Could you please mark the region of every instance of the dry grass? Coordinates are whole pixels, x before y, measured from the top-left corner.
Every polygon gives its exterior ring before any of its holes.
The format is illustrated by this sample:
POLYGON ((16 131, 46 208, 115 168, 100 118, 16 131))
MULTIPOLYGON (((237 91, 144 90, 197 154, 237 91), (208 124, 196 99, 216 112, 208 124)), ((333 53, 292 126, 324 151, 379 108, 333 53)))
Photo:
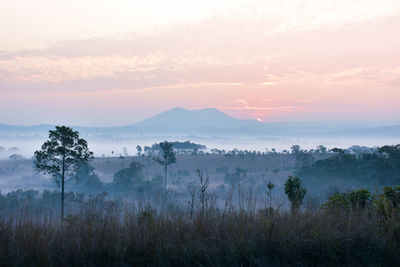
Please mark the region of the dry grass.
POLYGON ((82 202, 72 215, 68 216, 64 223, 60 224, 56 211, 42 203, 24 203, 16 208, 9 205, 1 205, 0 233, 0 265, 5 266, 247 266, 314 265, 335 266, 340 265, 391 266, 398 265, 400 258, 400 217, 397 212, 384 220, 370 208, 360 211, 337 211, 333 214, 325 211, 292 213, 263 210, 238 210, 232 207, 221 210, 213 209, 206 212, 200 209, 196 209, 191 219, 189 208, 175 206, 168 204, 157 210, 145 205, 129 205, 119 201, 106 201, 102 197, 82 202))

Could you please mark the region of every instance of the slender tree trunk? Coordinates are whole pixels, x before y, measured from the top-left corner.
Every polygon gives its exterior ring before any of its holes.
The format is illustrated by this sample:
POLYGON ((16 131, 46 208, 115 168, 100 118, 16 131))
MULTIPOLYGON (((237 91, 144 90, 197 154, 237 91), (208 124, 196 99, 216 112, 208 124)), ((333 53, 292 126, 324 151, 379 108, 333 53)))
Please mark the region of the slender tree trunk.
POLYGON ((240 172, 238 175, 238 179, 237 183, 238 187, 238 205, 240 212, 241 210, 241 197, 240 182, 240 172))
POLYGON ((61 197, 61 220, 63 223, 64 217, 64 175, 63 173, 62 182, 61 197))
POLYGON ((61 222, 65 221, 64 220, 64 202, 65 192, 64 188, 65 184, 65 162, 64 158, 62 164, 62 169, 61 186, 61 222))
POLYGON ((165 173, 165 177, 164 188, 164 192, 166 195, 167 189, 167 165, 165 165, 164 171, 165 173))
POLYGON ((272 190, 270 190, 270 208, 272 208, 272 190))

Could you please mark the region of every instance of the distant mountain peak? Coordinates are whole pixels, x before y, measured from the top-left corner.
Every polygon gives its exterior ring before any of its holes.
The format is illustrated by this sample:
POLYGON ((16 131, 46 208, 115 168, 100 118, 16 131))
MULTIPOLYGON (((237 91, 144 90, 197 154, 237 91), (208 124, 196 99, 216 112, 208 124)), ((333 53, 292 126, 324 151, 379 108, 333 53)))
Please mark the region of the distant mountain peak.
POLYGON ((175 107, 160 113, 160 114, 168 112, 172 112, 176 111, 183 112, 189 112, 187 113, 194 112, 211 112, 222 113, 226 115, 226 114, 222 112, 216 108, 211 108, 193 109, 188 109, 180 107, 175 107))
POLYGON ((187 109, 180 107, 176 107, 172 108, 164 112, 173 111, 189 111, 187 109))
POLYGON ((135 125, 137 126, 146 127, 166 127, 175 128, 198 127, 231 128, 235 128, 242 127, 246 124, 254 121, 236 119, 226 114, 215 108, 211 108, 195 109, 191 110, 179 107, 175 107, 145 120, 135 125))
POLYGON ((194 109, 194 111, 212 111, 222 113, 221 111, 220 111, 216 108, 205 108, 201 109, 194 109))

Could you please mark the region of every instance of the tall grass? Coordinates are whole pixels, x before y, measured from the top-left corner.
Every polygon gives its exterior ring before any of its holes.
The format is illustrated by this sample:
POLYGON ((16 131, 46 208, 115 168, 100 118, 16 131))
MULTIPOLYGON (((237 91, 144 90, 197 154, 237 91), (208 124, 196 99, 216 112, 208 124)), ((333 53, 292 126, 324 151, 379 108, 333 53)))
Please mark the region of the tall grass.
POLYGON ((57 205, 53 206, 38 196, 32 199, 16 202, 3 197, 0 202, 0 265, 5 266, 227 266, 336 265, 394 266, 399 264, 400 256, 400 215, 396 210, 389 216, 382 217, 376 210, 371 208, 347 210, 343 209, 310 211, 306 210, 297 213, 268 209, 245 209, 236 207, 230 202, 223 208, 210 207, 206 209, 197 204, 193 211, 189 205, 177 205, 173 203, 174 198, 166 199, 156 208, 145 201, 132 203, 119 200, 108 200, 104 196, 100 195, 95 197, 83 199, 78 203, 69 206, 69 214, 62 224, 58 218, 57 205))

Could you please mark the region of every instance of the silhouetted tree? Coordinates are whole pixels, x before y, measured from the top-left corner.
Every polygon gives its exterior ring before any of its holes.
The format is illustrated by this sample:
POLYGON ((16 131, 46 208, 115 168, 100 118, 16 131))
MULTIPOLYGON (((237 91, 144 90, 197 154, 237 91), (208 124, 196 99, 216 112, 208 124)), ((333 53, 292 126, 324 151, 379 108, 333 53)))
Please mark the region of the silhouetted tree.
POLYGON ((64 210, 65 186, 66 178, 71 177, 75 174, 78 166, 89 161, 93 157, 93 153, 89 151, 87 141, 83 139, 79 138, 79 133, 71 128, 64 126, 56 126, 56 130, 49 130, 49 140, 42 145, 41 150, 34 152, 34 161, 35 169, 40 172, 51 175, 59 187, 61 184, 61 220, 64 220, 64 210))
POLYGON ((284 185, 285 187, 285 193, 288 197, 288 198, 291 203, 291 207, 292 211, 294 211, 298 210, 303 201, 305 195, 307 191, 302 182, 298 177, 289 176, 284 185))
POLYGON ((298 145, 292 145, 291 148, 291 152, 292 154, 296 154, 300 152, 300 146, 298 145))
POLYGON ((268 191, 267 192, 268 197, 269 196, 270 203, 269 205, 271 209, 272 207, 272 190, 275 186, 276 185, 271 182, 268 182, 267 187, 268 191))
POLYGON ((141 156, 142 150, 141 146, 139 145, 137 145, 136 150, 137 148, 137 153, 138 157, 141 156))
POLYGON ((153 159, 156 161, 160 164, 164 166, 164 192, 166 192, 167 188, 167 171, 168 165, 173 164, 171 163, 176 163, 176 155, 174 151, 173 150, 173 143, 166 141, 159 143, 159 145, 161 148, 161 152, 162 158, 158 157, 153 159))

